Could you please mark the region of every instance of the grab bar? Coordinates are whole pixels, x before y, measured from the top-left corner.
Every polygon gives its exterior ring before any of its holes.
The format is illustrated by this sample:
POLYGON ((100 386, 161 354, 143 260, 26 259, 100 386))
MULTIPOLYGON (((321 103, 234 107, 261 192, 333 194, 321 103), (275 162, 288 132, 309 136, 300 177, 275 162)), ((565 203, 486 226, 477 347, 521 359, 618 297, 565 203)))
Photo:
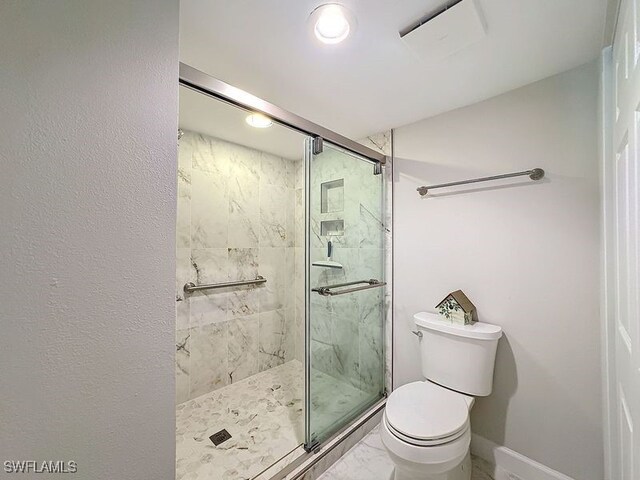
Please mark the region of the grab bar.
POLYGON ((313 288, 312 291, 317 293, 322 296, 334 296, 341 295, 358 291, 366 290, 385 286, 387 282, 382 282, 376 279, 372 279, 368 280, 364 280, 332 285, 321 287, 313 288), (367 284, 366 286, 351 288, 334 292, 331 291, 331 289, 341 287, 350 286, 360 284, 367 284))
POLYGON ((268 281, 263 277, 259 275, 253 280, 244 280, 240 281, 226 282, 211 284, 197 285, 192 282, 186 283, 183 288, 185 293, 191 293, 197 291, 208 289, 214 289, 230 287, 246 285, 249 285, 266 283, 268 281))

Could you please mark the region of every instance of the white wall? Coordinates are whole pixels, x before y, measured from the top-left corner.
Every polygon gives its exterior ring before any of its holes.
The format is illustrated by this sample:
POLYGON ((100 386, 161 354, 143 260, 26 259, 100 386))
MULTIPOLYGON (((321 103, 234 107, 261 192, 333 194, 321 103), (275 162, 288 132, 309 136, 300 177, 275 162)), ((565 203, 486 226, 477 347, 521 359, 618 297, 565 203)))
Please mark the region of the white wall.
POLYGON ((472 429, 478 434, 579 480, 601 480, 603 475, 599 326, 597 135, 597 67, 591 64, 482 102, 395 130, 396 172, 395 211, 395 381, 397 386, 420 378, 417 338, 411 334, 413 312, 433 309, 445 294, 461 287, 478 308, 480 320, 501 325, 506 333, 499 346, 493 395, 477 401, 472 414, 472 429), (541 166, 548 174, 539 184, 524 178, 437 191, 422 200, 414 189, 420 185, 528 169, 541 166))
POLYGON ((1 460, 76 460, 81 479, 174 478, 175 413, 174 409, 175 235, 178 32, 178 2, 171 0, 51 1, 11 0, 0 3, 0 158, 2 169, 0 176, 0 430, 1 460))

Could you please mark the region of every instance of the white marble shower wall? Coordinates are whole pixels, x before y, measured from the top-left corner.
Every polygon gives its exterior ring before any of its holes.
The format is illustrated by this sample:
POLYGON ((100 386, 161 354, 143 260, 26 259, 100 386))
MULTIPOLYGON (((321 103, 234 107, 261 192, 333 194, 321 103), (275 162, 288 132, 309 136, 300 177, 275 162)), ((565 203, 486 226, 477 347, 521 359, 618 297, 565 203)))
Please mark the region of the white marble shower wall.
POLYGON ((384 196, 385 200, 384 211, 385 253, 384 265, 385 279, 386 283, 384 301, 384 311, 385 315, 384 324, 385 379, 385 385, 388 392, 393 391, 393 377, 392 373, 393 363, 392 357, 393 335, 393 267, 393 239, 392 230, 393 224, 392 220, 393 216, 393 132, 390 130, 369 136, 358 142, 387 156, 387 163, 384 168, 384 196))
POLYGON ((301 161, 293 161, 186 130, 179 143, 176 304, 177 308, 176 361, 177 403, 181 403, 304 355, 296 320, 296 297, 303 298, 304 282, 296 282, 295 256, 302 244, 296 245, 296 200, 303 190, 296 177, 301 161), (212 283, 254 278, 260 274, 268 280, 263 286, 208 290, 185 295, 182 286, 187 282, 212 283))
MULTIPOLYGON (((386 190, 382 177, 373 175, 373 165, 346 157, 343 153, 325 148, 325 152, 313 161, 311 184, 311 260, 326 260, 328 240, 333 242, 333 260, 342 263, 344 268, 340 270, 318 267, 311 267, 311 285, 325 285, 373 278, 380 279, 384 277, 386 254, 385 244, 390 233, 383 196, 386 190), (344 199, 342 209, 328 208, 329 212, 323 213, 321 209, 321 185, 326 182, 338 182, 343 181, 343 192, 336 197, 344 199), (344 235, 322 235, 321 221, 342 220, 344 224, 344 235)), ((383 355, 383 346, 386 342, 383 333, 383 326, 386 316, 383 306, 386 299, 382 288, 352 294, 327 298, 312 293, 311 343, 313 368, 343 380, 360 389, 376 393, 384 389, 385 359, 383 355)), ((390 134, 372 137, 381 142, 390 142, 390 134)))

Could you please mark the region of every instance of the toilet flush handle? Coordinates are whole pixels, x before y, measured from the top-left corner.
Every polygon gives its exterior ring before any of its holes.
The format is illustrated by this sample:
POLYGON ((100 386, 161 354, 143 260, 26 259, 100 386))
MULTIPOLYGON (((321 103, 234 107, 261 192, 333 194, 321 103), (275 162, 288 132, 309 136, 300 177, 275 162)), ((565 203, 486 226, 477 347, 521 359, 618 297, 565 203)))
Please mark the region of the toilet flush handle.
POLYGON ((422 339, 423 335, 424 334, 420 331, 412 331, 412 333, 418 337, 420 339, 422 339))

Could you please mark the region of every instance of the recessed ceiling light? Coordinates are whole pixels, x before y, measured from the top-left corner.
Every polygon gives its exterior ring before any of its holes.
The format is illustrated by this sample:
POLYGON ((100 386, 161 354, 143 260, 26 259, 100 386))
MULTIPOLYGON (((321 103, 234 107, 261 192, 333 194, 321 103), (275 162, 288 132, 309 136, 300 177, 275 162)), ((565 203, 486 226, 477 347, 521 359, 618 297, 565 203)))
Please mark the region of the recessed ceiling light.
POLYGON ((258 113, 254 113, 246 116, 246 123, 251 126, 257 128, 265 128, 269 127, 273 124, 272 120, 264 115, 258 113))
POLYGON ((345 7, 336 3, 329 3, 317 7, 311 14, 310 19, 314 34, 317 39, 326 44, 336 44, 341 42, 346 39, 353 30, 355 23, 355 16, 345 7))

